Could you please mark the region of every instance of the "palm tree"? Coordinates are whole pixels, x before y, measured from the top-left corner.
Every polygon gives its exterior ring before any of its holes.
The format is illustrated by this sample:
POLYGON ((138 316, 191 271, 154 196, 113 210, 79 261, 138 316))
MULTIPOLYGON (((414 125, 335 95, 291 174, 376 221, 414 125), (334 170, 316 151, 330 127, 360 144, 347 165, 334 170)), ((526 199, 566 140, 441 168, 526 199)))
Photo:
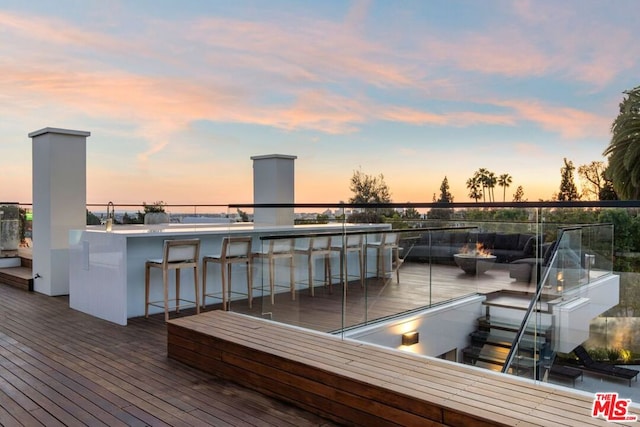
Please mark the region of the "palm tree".
POLYGON ((469 190, 469 195, 467 195, 477 203, 479 199, 483 197, 483 193, 481 189, 481 183, 476 174, 470 178, 466 182, 466 186, 469 190))
MULTIPOLYGON (((479 181, 482 186, 482 192, 483 202, 486 202, 486 194, 488 193, 487 189, 488 185, 488 177, 489 171, 485 168, 481 168, 475 172, 474 177, 475 178, 479 181)), ((490 192, 489 195, 490 197, 490 192)))
POLYGON ((499 176, 497 183, 499 186, 503 187, 503 202, 507 201, 506 200, 506 191, 507 187, 509 187, 512 182, 512 178, 508 173, 504 173, 499 176))
POLYGON ((620 111, 613 123, 611 129, 613 135, 609 145, 603 154, 609 157, 609 166, 607 172, 613 183, 614 188, 618 196, 622 199, 636 200, 640 199, 640 85, 639 87, 623 92, 627 95, 620 104, 620 111))
POLYGON ((495 188, 497 181, 497 179, 494 172, 489 171, 486 176, 487 186, 490 191, 490 202, 495 202, 494 188, 495 188))

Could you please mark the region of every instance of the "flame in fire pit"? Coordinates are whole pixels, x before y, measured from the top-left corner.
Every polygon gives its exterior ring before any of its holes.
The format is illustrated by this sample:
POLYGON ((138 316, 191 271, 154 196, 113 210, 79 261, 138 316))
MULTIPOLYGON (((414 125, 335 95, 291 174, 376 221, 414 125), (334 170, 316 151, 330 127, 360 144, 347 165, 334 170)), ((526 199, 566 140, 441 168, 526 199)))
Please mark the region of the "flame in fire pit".
POLYGON ((465 245, 461 248, 459 253, 464 254, 472 255, 480 257, 485 256, 487 257, 492 255, 489 249, 485 248, 483 244, 477 241, 474 245, 469 244, 465 245))

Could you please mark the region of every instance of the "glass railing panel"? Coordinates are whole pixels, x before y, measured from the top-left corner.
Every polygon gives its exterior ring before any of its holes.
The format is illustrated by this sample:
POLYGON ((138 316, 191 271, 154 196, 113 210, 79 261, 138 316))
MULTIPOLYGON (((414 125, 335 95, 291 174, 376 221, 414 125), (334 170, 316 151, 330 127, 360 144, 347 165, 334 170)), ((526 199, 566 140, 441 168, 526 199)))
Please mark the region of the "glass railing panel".
POLYGON ((590 281, 612 273, 613 271, 614 247, 614 225, 605 223, 603 224, 595 224, 585 230, 583 234, 584 256, 583 265, 586 271, 587 280, 590 281))
POLYGON ((583 252, 582 241, 582 227, 578 227, 571 229, 563 229, 558 242, 555 256, 548 268, 550 269, 549 280, 546 286, 556 289, 558 295, 569 294, 586 282, 584 273, 586 272, 582 267, 583 252))
POLYGON ((637 332, 640 328, 640 323, 636 314, 638 305, 638 283, 640 283, 640 240, 638 236, 638 209, 632 208, 604 208, 600 214, 600 221, 612 223, 614 237, 613 242, 614 253, 612 270, 614 274, 619 277, 619 303, 614 307, 601 314, 598 318, 591 320, 589 339, 584 343, 584 348, 599 362, 624 364, 631 363, 640 352, 640 342, 637 338, 637 332))
POLYGON ((16 203, 4 203, 0 205, 0 256, 14 256, 16 255, 21 242, 21 235, 20 231, 21 221, 20 206, 16 203))
POLYGON ((598 262, 598 258, 610 255, 612 248, 612 227, 608 224, 593 224, 581 226, 561 227, 558 231, 557 240, 552 243, 541 263, 541 276, 537 291, 532 297, 522 328, 514 340, 513 348, 506 365, 505 372, 547 382, 552 377, 575 380, 580 372, 555 361, 557 354, 571 353, 574 348, 588 340, 590 333, 590 322, 593 317, 617 305, 618 283, 617 279, 607 271, 608 262, 598 262), (598 263, 600 269, 594 267, 598 263))
POLYGON ((20 213, 20 243, 21 247, 26 248, 33 248, 33 212, 32 205, 19 205, 20 213))
POLYGON ((340 290, 332 280, 332 253, 330 248, 331 236, 320 233, 312 234, 297 234, 282 232, 278 234, 270 233, 258 236, 259 241, 254 257, 255 272, 254 283, 254 295, 258 298, 261 305, 260 315, 275 321, 315 330, 328 331, 340 329, 342 322, 342 304, 340 290))
MULTIPOLYGON (((392 229, 388 224, 386 229, 382 232, 368 233, 364 235, 365 287, 363 298, 366 310, 365 315, 360 319, 352 318, 349 327, 356 326, 359 319, 361 325, 367 324, 411 310, 428 303, 429 297, 429 292, 427 271, 424 264, 410 262, 407 256, 414 249, 413 245, 417 236, 416 232, 399 229, 392 229)), ((349 293, 347 297, 347 304, 353 304, 357 295, 349 293)))

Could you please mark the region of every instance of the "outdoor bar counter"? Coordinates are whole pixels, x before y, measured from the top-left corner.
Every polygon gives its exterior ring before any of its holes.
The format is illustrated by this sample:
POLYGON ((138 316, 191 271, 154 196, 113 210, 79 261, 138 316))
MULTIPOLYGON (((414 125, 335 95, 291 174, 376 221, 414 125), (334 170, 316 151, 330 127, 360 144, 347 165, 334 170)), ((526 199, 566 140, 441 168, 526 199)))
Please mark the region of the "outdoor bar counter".
MULTIPOLYGON (((69 236, 69 300, 71 308, 125 326, 128 318, 143 316, 145 308, 144 283, 144 267, 147 259, 162 258, 163 241, 167 239, 199 238, 201 242, 200 257, 219 252, 223 236, 253 236, 253 250, 258 251, 264 242, 260 237, 289 234, 298 235, 318 233, 336 233, 335 241, 341 241, 340 233, 345 229, 349 232, 364 231, 373 232, 389 229, 389 224, 347 224, 304 225, 283 227, 255 227, 250 223, 229 224, 183 224, 147 225, 114 226, 112 231, 107 232, 104 227, 88 227, 82 230, 71 230, 69 236)), ((182 271, 181 298, 194 300, 192 269, 186 269, 182 271)), ((152 270, 150 300, 162 300, 162 284, 161 273, 152 270)), ((221 289, 219 269, 215 268, 208 275, 208 289, 221 289)), ((233 277, 232 289, 246 290, 246 279, 243 273, 235 273, 233 277)), ((296 262, 296 282, 306 280, 307 268, 306 262, 296 262)), ((254 288, 259 287, 262 280, 262 268, 254 264, 253 275, 254 288)), ((171 295, 175 287, 172 273, 169 284, 171 295)), ((160 308, 149 306, 150 313, 163 312, 160 308)), ((348 260, 350 270, 352 265, 357 270, 357 260, 348 260)), ((338 272, 338 252, 334 260, 338 272)), ((253 297, 262 296, 258 290, 253 297)), ((199 277, 199 287, 203 278, 199 277)), ((306 287, 306 283, 297 287, 306 287)))

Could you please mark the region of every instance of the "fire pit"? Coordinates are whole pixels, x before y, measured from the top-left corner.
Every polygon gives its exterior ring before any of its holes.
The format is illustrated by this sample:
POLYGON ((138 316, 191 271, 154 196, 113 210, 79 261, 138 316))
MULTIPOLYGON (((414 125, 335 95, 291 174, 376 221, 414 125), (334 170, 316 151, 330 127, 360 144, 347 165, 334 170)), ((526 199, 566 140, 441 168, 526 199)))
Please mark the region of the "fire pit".
POLYGON ((489 270, 493 265, 496 259, 496 256, 491 254, 486 250, 485 250, 481 244, 476 244, 476 248, 469 250, 466 246, 462 248, 461 252, 457 254, 454 254, 454 259, 457 265, 468 275, 482 274, 489 270))

